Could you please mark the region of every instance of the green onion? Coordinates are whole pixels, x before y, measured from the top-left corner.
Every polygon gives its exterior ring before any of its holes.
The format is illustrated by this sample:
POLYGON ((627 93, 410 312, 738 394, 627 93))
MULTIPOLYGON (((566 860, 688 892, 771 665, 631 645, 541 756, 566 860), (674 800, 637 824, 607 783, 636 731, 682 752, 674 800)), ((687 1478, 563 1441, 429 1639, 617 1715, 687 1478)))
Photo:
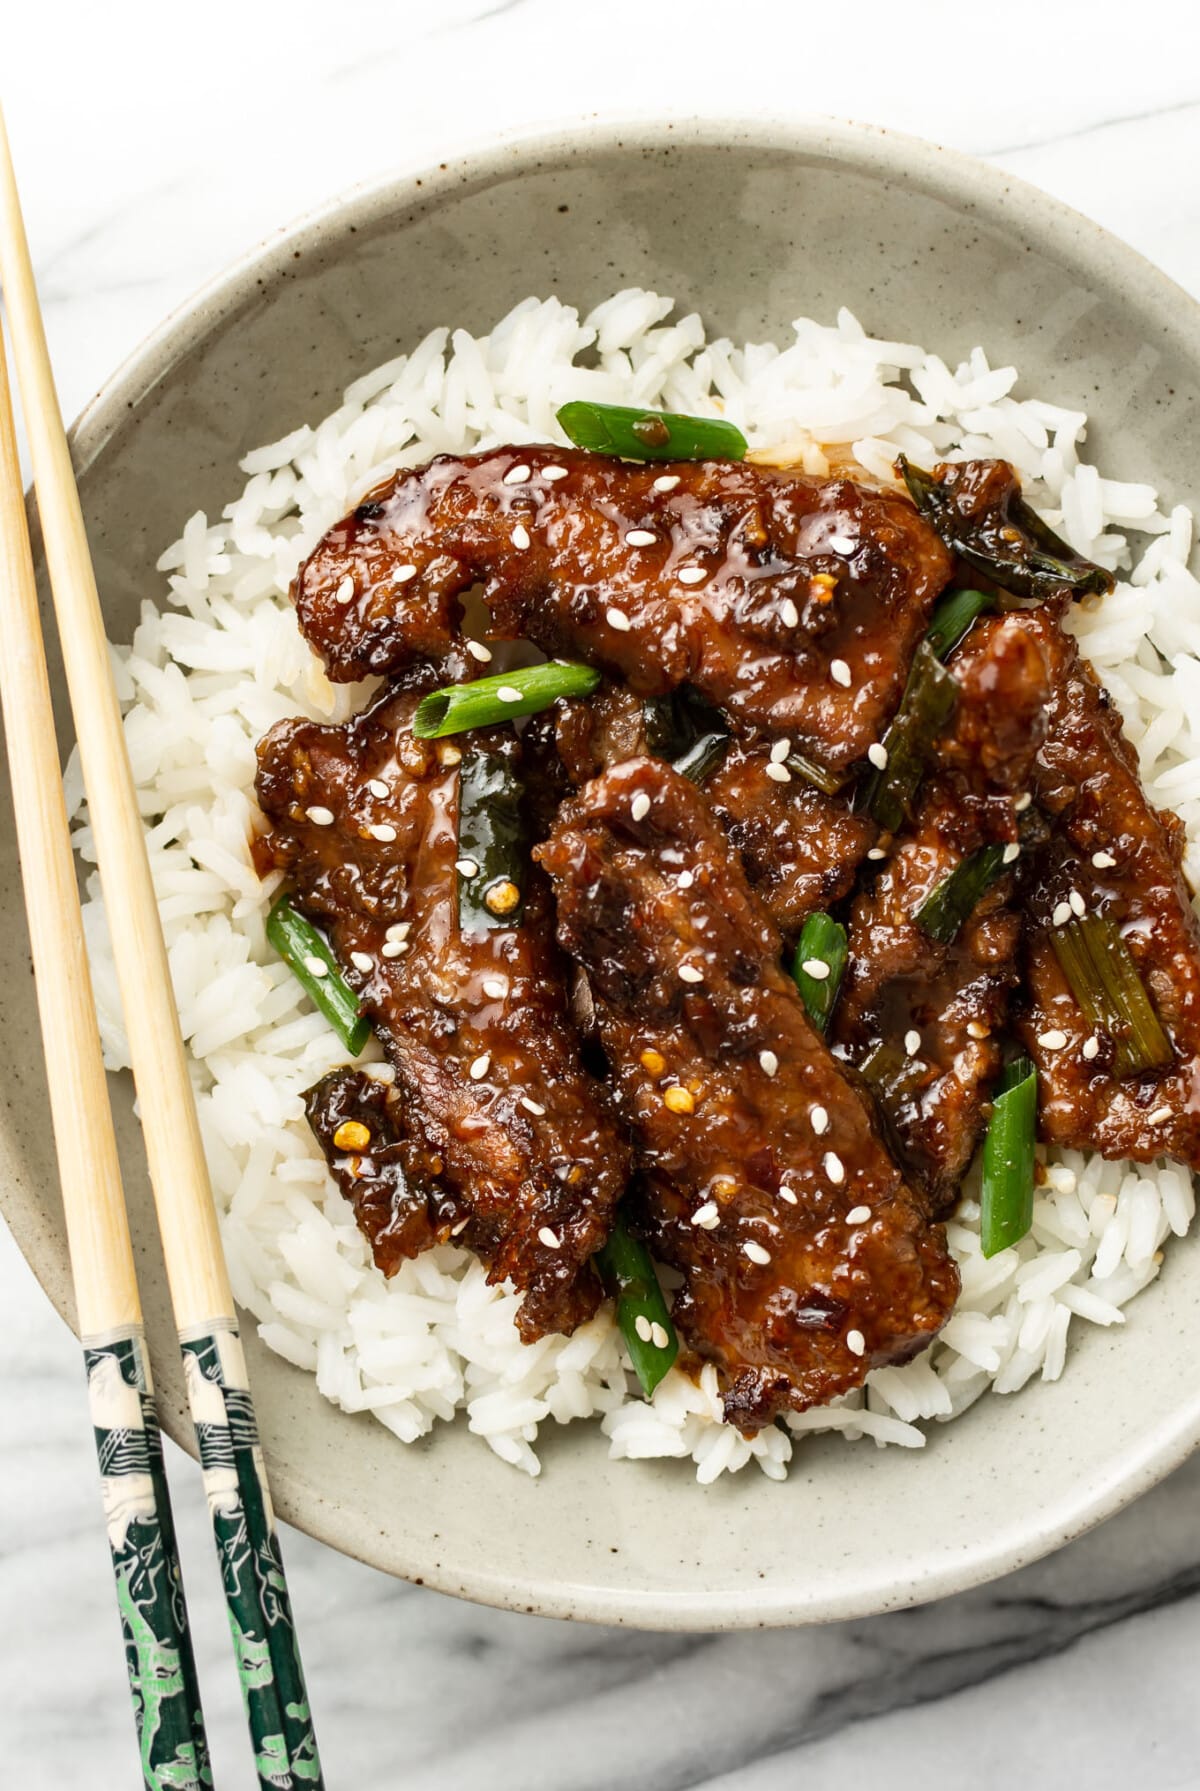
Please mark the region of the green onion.
POLYGON ((994 607, 994 599, 988 594, 971 589, 952 592, 937 605, 925 636, 940 660, 945 661, 983 612, 994 607))
POLYGON ((942 944, 949 944, 953 941, 983 894, 995 882, 1003 867, 1006 847, 994 843, 979 849, 960 862, 931 892, 916 911, 915 919, 927 936, 942 944))
POLYGON ((795 950, 792 973, 813 1023, 821 1034, 825 1032, 834 1007, 848 956, 846 928, 824 913, 815 913, 807 917, 795 950), (823 977, 814 976, 804 967, 808 964, 827 965, 827 974, 823 977))
POLYGON ((697 785, 701 785, 712 771, 718 767, 726 756, 730 743, 730 735, 724 732, 714 732, 700 737, 677 758, 673 761, 674 769, 697 785))
POLYGON ((1034 1151, 1037 1109, 1037 1073, 1029 1058, 1022 1057, 1009 1064, 1004 1070, 984 1144, 981 1195, 981 1246, 984 1257, 991 1257, 1022 1239, 1031 1228, 1034 1196, 1034 1151))
POLYGON ((937 735, 952 715, 957 698, 957 683, 941 663, 933 646, 923 639, 915 652, 901 705, 882 742, 888 755, 885 770, 873 772, 861 788, 858 803, 886 832, 894 833, 907 817, 937 735))
POLYGON ((458 781, 457 870, 458 919, 461 932, 513 927, 519 924, 528 856, 523 811, 523 789, 510 764, 500 751, 464 750, 458 781))
POLYGON ((266 924, 267 939, 292 972, 352 1055, 359 1055, 371 1034, 371 1024, 360 1014, 358 999, 343 978, 333 953, 324 935, 292 907, 287 897, 281 897, 271 909, 266 924), (309 967, 309 961, 325 966, 324 974, 315 974, 309 967))
POLYGON ((615 1301, 617 1321, 633 1366, 645 1396, 649 1398, 678 1355, 678 1340, 650 1257, 644 1245, 630 1234, 619 1213, 608 1239, 594 1259, 606 1288, 615 1301), (642 1320, 642 1329, 659 1327, 659 1335, 666 1334, 665 1345, 638 1334, 638 1320, 642 1320))
POLYGON ((601 682, 601 673, 586 665, 554 660, 544 663, 447 687, 426 695, 417 706, 412 732, 419 738, 437 738, 506 721, 543 710, 560 698, 588 696, 601 682))
POLYGON ((730 736, 720 713, 685 684, 669 695, 647 699, 642 703, 643 727, 647 750, 673 764, 674 768, 698 786, 722 762, 730 743, 730 736))
POLYGON ((1092 1030, 1108 1033, 1115 1045, 1114 1067, 1118 1076, 1131 1075, 1172 1062, 1172 1048, 1118 927, 1108 916, 1092 913, 1049 931, 1050 941, 1071 989, 1092 1030))
POLYGON ((829 795, 836 794, 846 781, 845 775, 831 770, 807 758, 793 749, 784 761, 788 769, 799 778, 829 795))
POLYGON ((747 452, 747 442, 741 431, 728 421, 585 401, 572 401, 559 408, 556 414, 561 427, 576 446, 594 452, 643 461, 719 459, 741 460, 747 452))

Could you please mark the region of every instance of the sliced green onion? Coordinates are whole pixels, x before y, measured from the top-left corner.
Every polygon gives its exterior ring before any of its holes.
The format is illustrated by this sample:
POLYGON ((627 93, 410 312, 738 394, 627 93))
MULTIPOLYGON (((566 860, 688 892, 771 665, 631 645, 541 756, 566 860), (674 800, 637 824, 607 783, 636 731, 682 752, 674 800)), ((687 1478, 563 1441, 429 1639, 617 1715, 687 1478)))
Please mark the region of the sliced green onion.
POLYGON ((927 936, 945 945, 953 941, 981 897, 1002 872, 1006 847, 994 843, 979 849, 960 862, 931 892, 916 911, 915 919, 927 936))
POLYGON ((729 733, 715 732, 700 737, 677 758, 673 761, 674 769, 699 786, 723 761, 729 749, 730 739, 729 733))
POLYGON ((747 452, 746 438, 736 426, 724 420, 585 401, 572 401, 559 408, 556 414, 561 427, 576 446, 594 452, 642 461, 719 459, 742 460, 747 452))
POLYGON ((644 732, 647 750, 673 764, 674 768, 698 786, 720 763, 729 749, 730 735, 720 713, 686 685, 668 695, 646 699, 642 706, 644 732))
POLYGON ((945 661, 965 636, 981 614, 994 607, 994 597, 971 588, 954 592, 942 600, 935 609, 925 636, 940 660, 945 661))
POLYGON ((814 1025, 821 1033, 825 1032, 834 1007, 848 956, 848 941, 845 927, 824 913, 814 913, 805 922, 793 958, 793 975, 814 1025), (808 965, 826 966, 825 976, 814 975, 808 965))
POLYGON ((544 710, 560 698, 589 696, 601 682, 601 674, 590 666, 555 660, 447 687, 424 696, 416 710, 412 732, 419 738, 440 738, 474 728, 487 726, 544 710))
POLYGON ((1049 930, 1050 941, 1071 989, 1091 1028, 1109 1034, 1115 1046, 1114 1067, 1119 1078, 1166 1065, 1173 1060, 1172 1048, 1118 927, 1107 915, 1092 913, 1049 930))
POLYGON ((371 1034, 371 1023, 360 1014, 358 999, 342 976, 336 959, 325 936, 293 908, 286 897, 281 897, 270 910, 265 929, 268 941, 287 965, 353 1056, 359 1055, 371 1034), (310 963, 324 965, 324 974, 317 974, 309 967, 310 963))
POLYGON ((606 1288, 615 1303, 617 1322, 643 1393, 649 1398, 678 1355, 678 1339, 651 1259, 644 1245, 631 1235, 619 1213, 608 1239, 594 1259, 606 1288), (667 1342, 655 1341, 656 1334, 660 1339, 665 1335, 667 1342))
POLYGON ((524 820, 523 787, 501 751, 466 750, 460 766, 456 869, 459 926, 461 931, 515 927, 520 922, 528 855, 524 820))
POLYGON ((788 769, 799 778, 829 795, 835 794, 846 781, 845 775, 831 770, 809 759, 793 749, 784 761, 788 769))
POLYGON ((1034 1151, 1037 1109, 1037 1073, 1029 1058, 1022 1057, 1009 1064, 1003 1073, 984 1144, 981 1192, 981 1246, 984 1257, 992 1257, 1026 1235, 1032 1224, 1034 1193, 1034 1151))
POLYGON ((896 832, 909 815, 913 799, 931 753, 935 739, 952 714, 957 700, 957 685, 929 642, 923 639, 915 652, 901 705, 883 740, 888 759, 884 770, 871 773, 861 788, 858 803, 887 833, 896 832))

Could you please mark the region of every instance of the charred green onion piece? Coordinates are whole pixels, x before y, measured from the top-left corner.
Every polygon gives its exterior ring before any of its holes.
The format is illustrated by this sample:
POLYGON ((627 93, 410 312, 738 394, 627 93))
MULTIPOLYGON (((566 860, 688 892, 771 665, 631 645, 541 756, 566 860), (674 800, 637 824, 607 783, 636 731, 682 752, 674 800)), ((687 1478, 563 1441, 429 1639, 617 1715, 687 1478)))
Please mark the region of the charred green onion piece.
POLYGON ((981 1249, 987 1258, 1018 1242, 1029 1231, 1032 1221, 1034 1190, 1034 1152, 1037 1106, 1037 1074, 1030 1059, 1022 1057, 1009 1064, 1004 1070, 984 1145, 981 1192, 981 1249))
POLYGON ((933 646, 924 639, 915 652, 901 705, 883 740, 888 759, 884 770, 871 773, 860 790, 859 804, 886 832, 895 832, 909 815, 913 799, 937 735, 952 715, 957 698, 956 681, 941 663, 933 646))
POLYGON ((644 1245, 630 1234, 619 1214, 607 1241, 594 1259, 606 1288, 615 1303, 617 1321, 643 1393, 648 1399, 674 1362, 678 1352, 678 1340, 650 1257, 644 1245))
POLYGON ((971 589, 952 592, 939 603, 935 610, 925 637, 940 660, 945 661, 965 636, 981 614, 994 607, 994 599, 988 594, 971 589))
POLYGON ((293 908, 286 897, 282 897, 272 907, 266 923, 266 936, 271 945, 287 965, 351 1054, 358 1056, 371 1034, 370 1022, 359 1013, 358 999, 343 978, 333 953, 324 935, 293 908))
POLYGON ((815 913, 806 920, 794 954, 793 975, 813 1023, 821 1033, 825 1032, 834 1007, 848 955, 846 928, 825 913, 815 913), (822 965, 825 975, 815 973, 822 965))
POLYGON ((1050 941, 1072 991, 1091 1028, 1111 1036, 1115 1048, 1114 1067, 1119 1077, 1170 1064, 1173 1054, 1169 1040, 1153 1008, 1137 968, 1116 924, 1106 915, 1091 913, 1049 930, 1050 941))
POLYGON ((600 673, 587 665, 554 660, 540 664, 447 687, 429 694, 420 701, 413 722, 413 733, 419 738, 440 738, 475 728, 492 725, 545 709, 561 697, 589 696, 601 682, 600 673))
POLYGON ((1003 868, 1005 847, 996 843, 979 849, 960 862, 934 889, 917 910, 915 919, 927 936, 943 944, 951 944, 983 894, 996 880, 1003 868))
POLYGON ((721 762, 729 748, 730 736, 720 713, 686 685, 667 696, 646 699, 643 703, 643 723, 647 749, 656 756, 669 761, 677 771, 699 786, 721 762))
POLYGON ((793 749, 784 761, 788 769, 796 776, 827 794, 835 794, 846 781, 845 776, 815 762, 793 749))
POLYGON ((459 928, 463 932, 516 926, 520 922, 527 858, 522 785, 502 753, 466 749, 460 766, 457 844, 457 885, 459 928))
POLYGON ((593 452, 644 461, 718 459, 741 460, 747 452, 747 440, 736 426, 724 420, 584 401, 571 401, 556 412, 561 427, 576 446, 593 452))

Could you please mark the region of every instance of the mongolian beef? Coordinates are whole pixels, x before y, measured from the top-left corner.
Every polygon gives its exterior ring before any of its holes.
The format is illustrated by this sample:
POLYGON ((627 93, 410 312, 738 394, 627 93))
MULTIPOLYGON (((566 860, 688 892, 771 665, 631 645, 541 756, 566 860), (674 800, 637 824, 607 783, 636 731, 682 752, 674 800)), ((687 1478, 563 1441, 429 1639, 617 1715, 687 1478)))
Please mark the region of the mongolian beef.
POLYGON ((981 1142, 984 1252, 1015 1242, 1030 1226, 1036 1135, 1117 1158, 1172 1157, 1199 1168, 1200 938, 1181 870, 1180 824, 1148 803, 1115 712, 1070 639, 1069 610, 1113 581, 1058 540, 1022 500, 1015 473, 1001 461, 898 467, 894 488, 751 463, 730 426, 587 406, 578 448, 508 447, 400 472, 327 533, 298 573, 293 591, 301 627, 334 681, 384 677, 368 707, 343 726, 279 722, 259 744, 260 866, 286 875, 270 934, 356 1055, 373 1030, 386 1061, 333 1071, 308 1093, 308 1119, 385 1275, 436 1242, 458 1239, 523 1296, 518 1321, 525 1342, 578 1326, 608 1292, 646 1393, 672 1364, 716 1366, 727 1420, 749 1434, 783 1413, 826 1403, 923 1348, 952 1314, 959 1278, 943 1229, 981 1142), (478 588, 488 618, 467 630, 469 600, 478 588))

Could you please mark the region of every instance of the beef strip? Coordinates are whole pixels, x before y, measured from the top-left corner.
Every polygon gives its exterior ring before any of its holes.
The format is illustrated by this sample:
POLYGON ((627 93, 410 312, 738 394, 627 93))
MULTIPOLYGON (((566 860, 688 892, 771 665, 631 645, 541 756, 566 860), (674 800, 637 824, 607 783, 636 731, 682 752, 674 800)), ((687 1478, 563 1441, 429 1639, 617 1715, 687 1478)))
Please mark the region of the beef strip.
POLYGON ((1174 814, 1153 808, 1140 785, 1136 758, 1109 697, 1053 613, 1042 609, 1012 619, 1041 649, 1053 674, 1047 734, 1031 769, 1030 787, 1054 834, 1030 863, 1027 902, 1029 918, 1020 1034, 1039 1071, 1040 1134, 1049 1142, 1099 1151, 1108 1158, 1148 1161, 1164 1153, 1200 1170, 1200 931, 1182 870, 1184 827, 1174 814), (1050 944, 1055 914, 1074 889, 1088 911, 1108 916, 1118 927, 1171 1041, 1175 1060, 1165 1068, 1119 1078, 1114 1072, 1112 1037, 1092 1034, 1050 944))
POLYGON ((668 692, 686 682, 745 725, 790 738, 803 753, 838 771, 853 765, 879 737, 901 697, 908 662, 952 563, 946 548, 903 496, 840 479, 823 480, 743 462, 632 463, 556 447, 504 447, 471 457, 440 457, 421 469, 403 471, 376 490, 326 536, 297 575, 294 592, 300 625, 336 681, 391 671, 446 648, 458 621, 462 594, 479 582, 501 636, 530 638, 548 652, 583 658, 626 681, 639 696, 668 692))
POLYGON ((1017 803, 1046 730, 1049 673, 1044 657, 1014 616, 980 620, 949 663, 958 689, 956 706, 922 784, 913 821, 898 835, 877 872, 856 894, 851 911, 848 964, 831 1031, 837 1050, 867 1074, 891 1126, 902 1161, 940 1213, 953 1206, 985 1122, 987 1097, 1001 1067, 1000 1035, 1017 975, 1020 920, 1010 905, 1013 877, 1007 874, 983 894, 953 942, 941 943, 928 936, 915 917, 923 902, 963 860, 986 844, 1018 842, 1017 803))
POLYGON ((641 757, 613 768, 568 801, 539 856, 553 878, 562 944, 586 969, 620 1107, 633 1131, 641 1174, 641 1217, 653 1252, 684 1274, 673 1316, 692 1352, 718 1366, 727 1419, 752 1432, 784 1409, 803 1409, 859 1386, 870 1367, 905 1360, 927 1343, 950 1314, 959 1281, 940 1226, 933 1225, 882 1144, 869 1100, 832 1058, 780 963, 781 940, 699 792, 662 761, 641 757))
MULTIPOLYGON (((546 879, 530 872, 520 924, 460 930, 457 914, 456 831, 459 743, 418 741, 410 733, 415 694, 391 692, 343 728, 293 720, 274 727, 259 746, 258 797, 273 826, 266 852, 293 882, 296 905, 327 930, 336 954, 397 1071, 404 1118, 393 1117, 407 1184, 425 1195, 429 1220, 411 1227, 402 1214, 374 1231, 393 1256, 450 1234, 461 1213, 470 1216, 470 1242, 490 1261, 492 1280, 509 1277, 524 1294, 517 1321, 526 1340, 550 1330, 568 1330, 595 1311, 600 1293, 589 1259, 605 1237, 629 1172, 629 1152, 607 1108, 604 1092, 580 1065, 578 1039, 570 1022, 546 879)), ((516 759, 521 749, 509 728, 468 736, 474 747, 516 759)))

